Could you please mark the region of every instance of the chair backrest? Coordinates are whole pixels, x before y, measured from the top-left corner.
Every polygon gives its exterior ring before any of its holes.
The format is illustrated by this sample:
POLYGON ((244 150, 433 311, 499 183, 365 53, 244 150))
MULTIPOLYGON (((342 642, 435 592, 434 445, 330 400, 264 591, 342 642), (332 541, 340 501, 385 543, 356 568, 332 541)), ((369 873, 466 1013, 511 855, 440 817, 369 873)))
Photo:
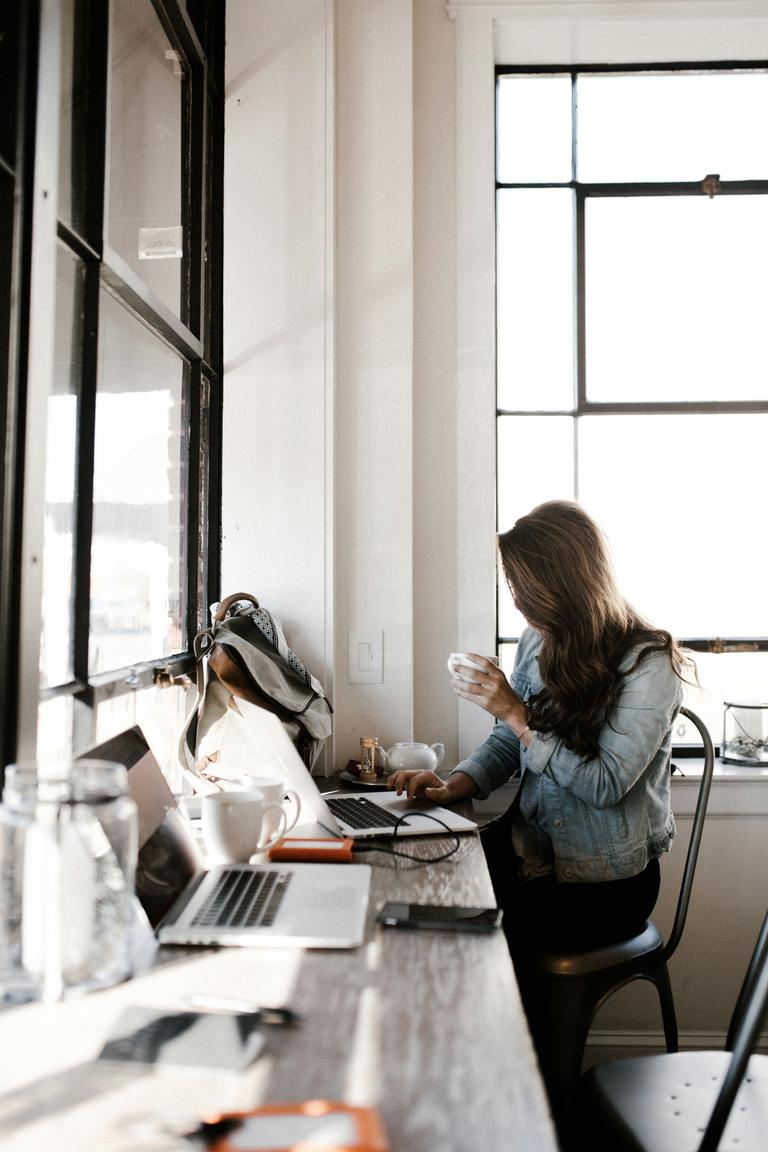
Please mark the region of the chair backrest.
POLYGON ((698 730, 702 738, 704 750, 704 765, 685 864, 674 922, 664 949, 663 958, 666 962, 675 950, 681 938, 687 915, 709 797, 714 767, 714 750, 710 734, 701 719, 687 707, 681 707, 680 714, 688 718, 698 730))
POLYGON ((768 914, 767 912, 736 1004, 729 1034, 732 1039, 732 1055, 712 1112, 697 1152, 716 1152, 737 1093, 747 1071, 748 1064, 768 1015, 768 914))
POLYGON ((744 1015, 752 999, 755 985, 768 955, 768 912, 763 921, 762 927, 738 996, 729 1027, 725 1045, 726 1050, 733 1050, 744 1015))

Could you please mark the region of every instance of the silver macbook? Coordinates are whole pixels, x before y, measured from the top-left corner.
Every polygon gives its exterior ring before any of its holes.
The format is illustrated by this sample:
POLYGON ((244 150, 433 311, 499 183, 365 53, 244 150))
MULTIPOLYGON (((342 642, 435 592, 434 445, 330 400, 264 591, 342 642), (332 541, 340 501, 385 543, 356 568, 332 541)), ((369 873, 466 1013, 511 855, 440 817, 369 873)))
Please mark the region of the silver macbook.
POLYGON ((127 766, 129 790, 139 813, 139 847, 136 893, 161 944, 258 946, 320 948, 353 948, 363 943, 371 873, 370 865, 312 863, 229 865, 207 869, 189 821, 182 815, 140 728, 136 727, 88 752, 89 757, 114 760, 127 766))
POLYGON ((277 716, 239 698, 236 705, 247 722, 252 761, 242 764, 243 775, 275 774, 282 777, 286 785, 296 790, 301 802, 300 824, 291 832, 291 836, 311 836, 323 832, 358 839, 388 836, 405 837, 471 831, 477 828, 476 822, 427 800, 410 800, 391 791, 360 793, 352 791, 326 796, 321 793, 277 716))

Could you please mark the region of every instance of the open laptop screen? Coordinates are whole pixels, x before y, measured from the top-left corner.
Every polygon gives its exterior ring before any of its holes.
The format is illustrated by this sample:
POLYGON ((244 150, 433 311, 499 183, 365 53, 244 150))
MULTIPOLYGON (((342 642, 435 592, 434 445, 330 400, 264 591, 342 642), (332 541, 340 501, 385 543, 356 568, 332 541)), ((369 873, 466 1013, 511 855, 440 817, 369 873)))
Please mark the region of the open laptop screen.
POLYGON ((179 811, 157 761, 152 753, 140 728, 136 725, 83 754, 80 758, 102 759, 124 764, 128 772, 128 790, 138 809, 139 847, 136 876, 136 894, 154 928, 192 878, 203 866, 202 854, 187 822, 179 811))

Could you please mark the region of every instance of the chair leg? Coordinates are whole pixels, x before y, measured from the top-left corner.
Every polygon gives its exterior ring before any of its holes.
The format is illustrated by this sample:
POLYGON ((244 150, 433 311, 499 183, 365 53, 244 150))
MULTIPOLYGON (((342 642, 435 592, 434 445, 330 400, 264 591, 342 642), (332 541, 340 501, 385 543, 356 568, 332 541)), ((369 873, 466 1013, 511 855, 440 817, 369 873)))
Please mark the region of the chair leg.
POLYGON ((660 1003, 665 1036, 666 1048, 668 1053, 674 1053, 678 1051, 678 1030, 672 990, 667 966, 665 963, 652 978, 658 992, 660 1003))
POLYGON ((542 1074, 548 1093, 555 1122, 562 1139, 570 1132, 586 1042, 594 1012, 591 990, 584 987, 580 982, 562 978, 543 979, 538 984, 534 1005, 526 1004, 532 1036, 536 1047, 542 1074))

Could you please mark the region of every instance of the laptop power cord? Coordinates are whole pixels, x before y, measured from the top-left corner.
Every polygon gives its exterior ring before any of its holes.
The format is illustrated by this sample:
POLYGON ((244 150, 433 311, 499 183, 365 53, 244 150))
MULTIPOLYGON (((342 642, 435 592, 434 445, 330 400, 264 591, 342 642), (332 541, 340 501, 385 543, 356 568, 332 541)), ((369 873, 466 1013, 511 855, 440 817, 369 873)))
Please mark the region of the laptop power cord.
MULTIPOLYGON (((407 860, 419 865, 433 864, 444 861, 453 855, 459 850, 461 842, 460 837, 440 819, 432 814, 424 812, 419 815, 429 819, 442 827, 452 838, 454 842, 444 853, 435 856, 425 857, 397 850, 382 842, 366 844, 355 842, 352 849, 353 855, 372 852, 379 852, 395 857, 407 860)), ((399 817, 394 827, 394 838, 396 838, 399 827, 407 827, 407 817, 399 817)))

